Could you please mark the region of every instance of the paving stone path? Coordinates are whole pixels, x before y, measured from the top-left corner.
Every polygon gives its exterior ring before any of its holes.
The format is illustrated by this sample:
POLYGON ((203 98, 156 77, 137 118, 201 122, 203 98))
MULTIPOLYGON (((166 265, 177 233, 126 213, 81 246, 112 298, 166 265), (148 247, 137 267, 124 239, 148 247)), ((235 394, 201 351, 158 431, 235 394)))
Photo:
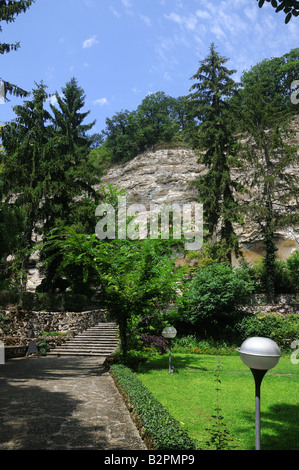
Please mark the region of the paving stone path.
POLYGON ((102 365, 106 357, 56 357, 48 356, 44 357, 28 357, 8 360, 5 364, 0 364, 0 450, 113 450, 117 451, 132 450, 146 450, 120 394, 116 387, 112 378, 102 365))

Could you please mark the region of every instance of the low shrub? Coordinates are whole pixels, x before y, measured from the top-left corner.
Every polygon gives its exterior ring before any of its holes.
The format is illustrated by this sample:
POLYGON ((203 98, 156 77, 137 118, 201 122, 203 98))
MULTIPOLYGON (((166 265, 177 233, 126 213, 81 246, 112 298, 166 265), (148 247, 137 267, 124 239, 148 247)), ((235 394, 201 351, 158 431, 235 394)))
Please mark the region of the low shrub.
POLYGON ((173 342, 173 351, 179 353, 194 354, 215 355, 222 356, 233 355, 237 355, 237 346, 229 345, 224 342, 215 341, 211 338, 208 340, 197 339, 194 335, 188 335, 180 338, 176 338, 173 342))
POLYGON ((168 343, 166 339, 164 337, 155 335, 146 335, 144 334, 140 336, 140 339, 143 343, 146 348, 154 348, 158 353, 163 354, 165 353, 168 347, 168 343))
POLYGON ((185 430, 180 427, 180 425, 156 399, 148 390, 138 378, 132 370, 121 364, 116 364, 111 366, 111 371, 119 387, 124 394, 127 401, 134 411, 141 423, 141 427, 145 430, 145 439, 148 435, 148 441, 154 450, 194 450, 198 449, 196 442, 191 439, 185 430))
POLYGON ((273 313, 271 314, 263 314, 265 315, 258 314, 245 317, 236 325, 236 328, 240 334, 242 340, 252 336, 258 336, 267 337, 275 341, 280 347, 284 348, 299 338, 299 315, 294 314, 282 315, 273 313))

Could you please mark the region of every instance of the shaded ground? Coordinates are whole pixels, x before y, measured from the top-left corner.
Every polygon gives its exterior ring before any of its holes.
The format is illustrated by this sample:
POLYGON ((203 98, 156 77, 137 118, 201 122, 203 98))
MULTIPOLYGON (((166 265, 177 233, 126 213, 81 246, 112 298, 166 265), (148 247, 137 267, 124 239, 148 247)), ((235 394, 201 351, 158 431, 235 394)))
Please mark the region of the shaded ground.
POLYGON ((42 357, 38 358, 24 358, 8 360, 4 365, 0 364, 0 450, 146 450, 126 407, 111 377, 101 365, 105 358, 67 357, 42 357))

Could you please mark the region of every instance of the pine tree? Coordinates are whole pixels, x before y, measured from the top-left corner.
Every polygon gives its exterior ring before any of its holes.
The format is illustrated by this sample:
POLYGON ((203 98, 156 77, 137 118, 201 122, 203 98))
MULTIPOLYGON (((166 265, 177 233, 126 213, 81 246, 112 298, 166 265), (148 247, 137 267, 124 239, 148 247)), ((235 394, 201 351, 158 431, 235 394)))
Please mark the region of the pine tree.
POLYGON ((33 236, 38 227, 38 223, 43 219, 44 202, 47 191, 46 177, 44 169, 45 162, 48 158, 46 145, 49 139, 49 130, 47 126, 50 116, 44 108, 44 104, 47 98, 46 87, 41 83, 32 91, 33 99, 13 108, 18 118, 2 127, 1 134, 4 151, 2 160, 3 164, 3 191, 7 201, 13 201, 13 205, 26 213, 24 230, 22 236, 22 242, 19 248, 19 252, 15 254, 15 261, 16 271, 23 274, 20 277, 21 288, 25 290, 30 251, 34 244, 33 236))
POLYGON ((84 90, 78 86, 76 79, 72 78, 62 90, 62 95, 56 94, 58 107, 52 104, 50 106, 53 114, 51 119, 54 135, 51 142, 52 150, 56 155, 48 164, 48 172, 51 177, 51 184, 49 188, 51 198, 48 202, 52 204, 51 216, 47 221, 47 229, 60 225, 71 225, 77 221, 81 226, 81 231, 94 231, 94 227, 89 224, 94 222, 94 211, 99 197, 93 186, 99 181, 94 169, 88 161, 88 157, 93 140, 87 133, 93 126, 95 122, 85 124, 84 122, 90 111, 83 112, 82 109, 85 105, 85 99, 84 90), (88 226, 84 225, 85 221, 88 226))
POLYGON ((210 236, 215 237, 216 232, 220 232, 220 238, 227 252, 227 258, 231 261, 231 251, 234 250, 238 255, 238 240, 233 227, 234 222, 240 222, 241 218, 234 192, 241 187, 231 179, 231 167, 238 165, 237 150, 237 141, 234 134, 235 130, 234 121, 231 114, 228 99, 236 93, 238 86, 230 76, 236 71, 227 69, 224 64, 229 60, 219 55, 213 43, 210 48, 210 54, 204 59, 195 75, 190 79, 197 80, 189 90, 194 92, 189 96, 193 116, 199 123, 194 143, 194 147, 205 152, 199 160, 207 166, 207 173, 199 177, 196 184, 199 192, 199 200, 203 203, 205 224, 210 236))
POLYGON ((54 110, 54 116, 44 108, 49 97, 44 84, 39 84, 32 92, 32 100, 25 101, 23 105, 14 107, 17 118, 1 128, 1 136, 4 149, 2 163, 3 192, 7 200, 14 201, 14 206, 22 209, 26 214, 26 223, 22 238, 22 249, 19 253, 19 266, 15 265, 23 275, 21 282, 23 289, 26 284, 26 276, 30 252, 35 243, 34 234, 38 233, 45 238, 53 227, 71 225, 79 231, 90 233, 94 231, 95 223, 94 214, 100 196, 92 186, 97 180, 94 168, 91 169, 88 163, 88 156, 92 139, 85 132, 91 128, 90 124, 85 125, 83 121, 88 113, 79 112, 84 104, 83 90, 78 87, 76 81, 72 81, 65 87, 63 96, 57 98, 61 106, 54 110))
MULTIPOLYGON (((0 0, 0 32, 2 32, 1 22, 5 22, 7 23, 14 22, 17 16, 22 13, 26 12, 35 0, 21 0, 17 1, 13 0, 0 0)), ((0 79, 2 82, 3 90, 1 90, 1 95, 6 99, 6 94, 8 93, 17 96, 24 97, 28 96, 28 92, 24 90, 16 85, 6 81, 0 79)), ((12 51, 17 51, 21 43, 17 42, 13 44, 5 43, 0 43, 0 54, 8 53, 12 51)))

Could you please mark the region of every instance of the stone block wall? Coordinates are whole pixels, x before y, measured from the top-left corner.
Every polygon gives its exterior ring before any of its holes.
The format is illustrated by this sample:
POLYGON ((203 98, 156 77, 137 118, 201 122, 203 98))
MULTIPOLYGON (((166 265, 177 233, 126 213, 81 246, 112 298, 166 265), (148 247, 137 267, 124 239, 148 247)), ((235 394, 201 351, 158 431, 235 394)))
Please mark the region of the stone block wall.
POLYGON ((265 295, 260 294, 255 296, 252 301, 251 305, 244 306, 245 310, 253 314, 265 314, 274 313, 282 315, 291 314, 299 314, 299 309, 298 294, 296 295, 290 294, 280 295, 275 298, 275 302, 272 304, 267 304, 265 301, 265 295))
POLYGON ((15 309, 9 310, 2 310, 2 314, 8 318, 2 330, 0 327, 0 340, 4 343, 6 351, 6 357, 20 357, 26 354, 26 348, 31 340, 37 344, 44 339, 43 332, 50 332, 65 333, 65 335, 47 336, 48 345, 52 348, 70 338, 102 321, 106 321, 107 315, 106 310, 102 309, 80 312, 57 312, 19 311, 15 309))

